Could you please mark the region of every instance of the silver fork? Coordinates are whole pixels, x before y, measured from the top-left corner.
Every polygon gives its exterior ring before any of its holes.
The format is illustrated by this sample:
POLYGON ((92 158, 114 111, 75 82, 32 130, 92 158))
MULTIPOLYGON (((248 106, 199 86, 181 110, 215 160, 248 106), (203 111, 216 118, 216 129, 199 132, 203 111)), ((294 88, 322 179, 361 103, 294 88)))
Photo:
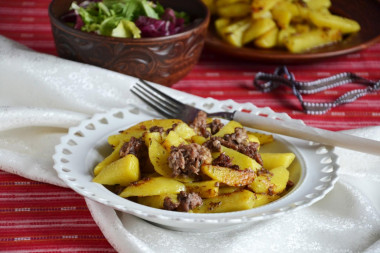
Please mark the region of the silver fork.
MULTIPOLYGON (((238 111, 228 112, 207 113, 209 117, 218 117, 229 120, 234 120, 239 122, 245 126, 269 132, 297 138, 327 145, 336 146, 357 151, 376 155, 380 155, 380 142, 347 134, 320 129, 300 124, 295 122, 276 119, 238 111)), ((176 118, 188 123, 192 122, 200 110, 199 109, 176 100, 159 90, 149 83, 141 79, 131 88, 131 92, 159 113, 167 118, 176 118)))

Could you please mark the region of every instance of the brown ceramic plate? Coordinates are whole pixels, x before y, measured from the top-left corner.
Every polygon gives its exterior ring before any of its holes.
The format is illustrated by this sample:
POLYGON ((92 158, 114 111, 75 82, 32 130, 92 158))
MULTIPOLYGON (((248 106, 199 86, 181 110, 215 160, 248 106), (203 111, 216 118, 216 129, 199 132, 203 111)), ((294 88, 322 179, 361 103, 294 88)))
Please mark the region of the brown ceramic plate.
POLYGON ((330 11, 335 14, 356 20, 361 26, 360 32, 349 36, 339 43, 321 48, 315 49, 306 53, 298 54, 291 53, 282 49, 260 49, 253 47, 236 48, 222 41, 217 35, 212 22, 210 24, 206 44, 207 48, 218 53, 243 59, 271 63, 300 63, 320 60, 350 53, 367 48, 380 40, 380 0, 354 0, 350 1, 344 0, 331 0, 332 4, 330 11))

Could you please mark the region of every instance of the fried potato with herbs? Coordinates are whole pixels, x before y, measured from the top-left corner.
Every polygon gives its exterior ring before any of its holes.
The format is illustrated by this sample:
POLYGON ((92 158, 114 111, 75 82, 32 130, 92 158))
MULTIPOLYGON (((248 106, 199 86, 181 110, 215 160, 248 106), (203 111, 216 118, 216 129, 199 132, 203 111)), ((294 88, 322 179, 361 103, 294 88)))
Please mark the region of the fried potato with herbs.
POLYGON ((203 0, 210 10, 214 17, 214 24, 217 34, 226 42, 236 47, 253 46, 260 48, 284 48, 293 53, 301 53, 306 52, 312 49, 321 47, 342 41, 346 35, 360 31, 360 24, 354 20, 336 15, 330 13, 331 4, 330 0, 203 0))
POLYGON ((207 118, 205 113, 200 113, 193 123, 187 124, 177 119, 166 119, 145 121, 109 137, 108 142, 114 148, 110 155, 95 166, 93 182, 102 184, 122 197, 150 207, 176 211, 201 213, 229 212, 249 209, 266 204, 279 198, 285 193, 288 186, 289 176, 288 168, 295 158, 294 153, 259 153, 260 146, 273 141, 272 135, 248 131, 238 122, 234 121, 223 124, 220 120, 207 118))

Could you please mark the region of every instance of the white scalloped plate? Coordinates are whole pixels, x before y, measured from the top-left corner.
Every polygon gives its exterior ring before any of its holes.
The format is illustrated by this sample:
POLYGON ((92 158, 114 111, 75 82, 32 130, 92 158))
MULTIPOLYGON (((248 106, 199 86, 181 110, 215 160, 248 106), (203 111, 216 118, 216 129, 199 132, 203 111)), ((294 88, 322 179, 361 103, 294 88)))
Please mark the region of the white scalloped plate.
MULTIPOLYGON (((227 229, 240 224, 244 224, 274 217, 308 206, 323 198, 333 187, 338 178, 337 173, 339 167, 337 163, 337 157, 332 147, 284 136, 275 135, 275 142, 263 146, 262 152, 293 152, 297 156, 290 169, 291 179, 296 183, 292 190, 280 199, 263 206, 244 211, 214 214, 199 214, 176 212, 157 209, 144 206, 117 196, 101 185, 91 181, 93 177, 92 171, 95 165, 110 153, 111 149, 107 143, 107 137, 118 132, 118 131, 145 120, 160 117, 147 108, 141 109, 135 106, 131 105, 126 108, 120 109, 114 109, 106 113, 94 115, 91 119, 85 120, 78 126, 70 128, 68 134, 61 138, 61 143, 55 147, 54 162, 54 167, 61 179, 70 187, 83 196, 120 211, 134 215, 161 226, 176 230, 204 232, 227 229)), ((219 101, 212 99, 196 99, 188 98, 185 102, 196 106, 206 111, 213 112, 223 110, 248 110, 255 114, 263 114, 284 120, 293 121, 287 114, 274 113, 270 108, 258 108, 251 104, 239 104, 231 100, 219 101)), ((302 121, 297 121, 302 125, 302 121)))

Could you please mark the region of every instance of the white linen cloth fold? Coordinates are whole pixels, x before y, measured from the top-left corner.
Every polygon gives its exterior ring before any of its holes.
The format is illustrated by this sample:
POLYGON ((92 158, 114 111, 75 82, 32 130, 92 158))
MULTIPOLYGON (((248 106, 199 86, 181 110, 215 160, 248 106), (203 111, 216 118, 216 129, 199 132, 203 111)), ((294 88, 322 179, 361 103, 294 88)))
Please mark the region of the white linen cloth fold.
MULTIPOLYGON (((380 157, 337 148, 336 152, 340 157, 340 178, 335 187, 324 199, 311 206, 277 218, 260 222, 233 231, 206 233, 192 233, 171 231, 153 225, 133 216, 115 211, 111 208, 87 199, 87 204, 95 221, 113 247, 120 252, 274 252, 380 252, 380 157)), ((130 103, 137 103, 131 95, 129 89, 134 79, 124 75, 96 67, 64 60, 57 57, 34 52, 17 43, 0 36, 0 169, 34 180, 67 187, 57 176, 54 170, 52 157, 55 145, 59 143, 59 138, 66 133, 68 127, 77 125, 80 121, 96 113, 106 111, 115 107, 122 107, 130 103)), ((346 131, 348 133, 373 139, 380 140, 380 126, 346 131)), ((195 96, 163 87, 170 94, 180 98, 195 96)))

